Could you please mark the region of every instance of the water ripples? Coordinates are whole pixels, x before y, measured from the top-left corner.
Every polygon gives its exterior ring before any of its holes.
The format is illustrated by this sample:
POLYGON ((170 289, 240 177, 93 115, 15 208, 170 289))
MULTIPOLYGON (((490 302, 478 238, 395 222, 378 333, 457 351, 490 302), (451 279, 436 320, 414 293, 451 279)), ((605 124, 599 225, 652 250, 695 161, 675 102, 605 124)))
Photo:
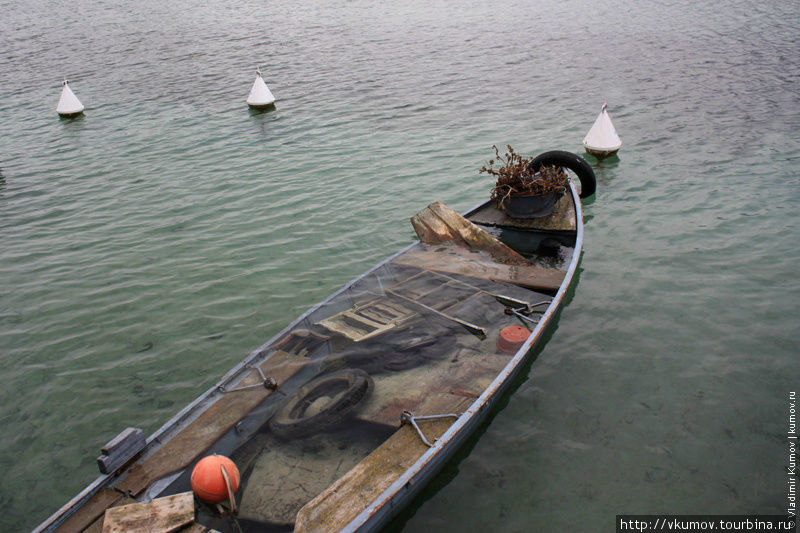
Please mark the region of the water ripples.
POLYGON ((701 7, 684 1, 633 4, 618 18, 616 2, 485 5, 351 2, 302 6, 283 0, 276 4, 78 3, 69 8, 36 1, 11 5, 0 25, 3 131, 0 159, 0 358, 5 386, 0 392, 0 507, 4 529, 29 529, 93 478, 95 450, 128 424, 152 431, 307 307, 414 237, 407 219, 436 198, 463 211, 487 196, 490 185, 476 170, 491 156, 490 145, 509 143, 525 154, 551 149, 581 150, 579 143, 605 98, 625 144, 619 161, 595 162, 599 196, 585 205, 586 243, 579 285, 543 355, 470 454, 443 476, 408 524, 410 530, 491 528, 553 530, 582 518, 593 524, 619 512, 619 500, 655 512, 707 512, 692 502, 712 502, 714 512, 779 511, 764 495, 775 479, 778 415, 797 357, 787 332, 797 330, 796 238, 797 101, 796 9, 719 1, 701 7), (249 112, 243 102, 259 64, 278 99, 276 111, 249 112), (60 76, 66 76, 87 108, 83 118, 61 121, 54 114, 60 76), (727 447, 720 460, 710 450, 721 440, 727 447))

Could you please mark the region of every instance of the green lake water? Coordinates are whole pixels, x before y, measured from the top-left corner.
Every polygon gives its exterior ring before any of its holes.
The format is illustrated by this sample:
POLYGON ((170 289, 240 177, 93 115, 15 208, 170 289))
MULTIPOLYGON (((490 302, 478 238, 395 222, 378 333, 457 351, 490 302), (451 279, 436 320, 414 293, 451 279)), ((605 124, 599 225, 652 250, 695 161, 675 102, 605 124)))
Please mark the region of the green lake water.
POLYGON ((137 426, 149 434, 305 309, 415 237, 408 218, 436 199, 462 211, 485 199, 493 183, 478 171, 497 143, 530 155, 554 148, 582 152, 581 142, 605 100, 624 145, 618 158, 593 163, 599 192, 585 203, 585 245, 577 284, 550 338, 497 414, 391 528, 408 531, 613 531, 616 514, 779 514, 787 511, 789 393, 799 388, 800 184, 800 11, 793 2, 511 1, 489 5, 471 2, 251 2, 45 2, 38 0, 0 5, 0 505, 0 531, 28 531, 95 478, 98 449, 126 426, 137 426), (273 112, 252 113, 244 103, 258 65, 278 102, 273 112), (64 76, 86 107, 85 117, 63 121, 54 113, 64 76))

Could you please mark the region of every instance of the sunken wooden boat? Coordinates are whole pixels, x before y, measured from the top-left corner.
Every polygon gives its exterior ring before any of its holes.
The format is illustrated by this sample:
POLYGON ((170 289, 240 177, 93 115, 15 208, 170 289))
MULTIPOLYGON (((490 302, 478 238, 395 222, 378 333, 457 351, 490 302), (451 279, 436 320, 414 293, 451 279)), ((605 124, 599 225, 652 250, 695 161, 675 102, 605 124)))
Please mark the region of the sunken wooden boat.
MULTIPOLYGON (((437 201, 411 219, 420 239, 367 271, 297 318, 146 439, 140 430, 129 428, 107 444, 98 460, 102 475, 36 529, 40 531, 120 531, 144 518, 148 531, 373 531, 382 527, 422 489, 490 412, 534 350, 565 299, 579 262, 583 236, 581 197, 573 180, 550 216, 514 220, 488 201, 461 216, 437 201), (229 457, 238 468, 241 482, 231 502, 211 505, 191 496, 191 478, 196 463, 213 453, 229 457)), ((594 193, 594 176, 589 166, 576 155, 552 151, 558 164, 576 170, 584 193, 594 193)))

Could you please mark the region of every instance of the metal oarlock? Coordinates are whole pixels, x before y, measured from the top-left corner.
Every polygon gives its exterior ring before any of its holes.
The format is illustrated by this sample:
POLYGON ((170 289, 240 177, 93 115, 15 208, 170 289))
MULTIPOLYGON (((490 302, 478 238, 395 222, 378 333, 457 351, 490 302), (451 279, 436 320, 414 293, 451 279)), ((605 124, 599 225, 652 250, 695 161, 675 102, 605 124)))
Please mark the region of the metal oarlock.
POLYGON ((405 410, 400 417, 401 425, 410 424, 414 428, 424 444, 429 447, 433 447, 433 444, 428 441, 421 429, 417 423, 418 420, 424 421, 425 420, 431 420, 447 418, 453 418, 458 419, 459 415, 453 414, 428 415, 422 416, 416 416, 411 413, 412 412, 405 410))
POLYGON ((234 389, 227 389, 222 385, 218 386, 218 390, 222 393, 226 393, 237 392, 261 388, 277 392, 285 396, 287 395, 279 388, 278 382, 274 378, 266 376, 258 365, 250 366, 248 368, 256 370, 259 374, 261 379, 261 383, 239 387, 234 389))
POLYGON ((510 315, 514 315, 524 321, 534 325, 538 324, 538 320, 535 320, 523 314, 520 310, 509 307, 505 307, 505 313, 510 315))
POLYGON ((521 308, 505 307, 505 314, 518 316, 520 319, 533 325, 538 325, 538 320, 533 319, 523 313, 528 313, 533 312, 533 308, 539 306, 544 305, 548 305, 551 303, 551 299, 546 301, 540 302, 531 305, 527 308, 521 308))

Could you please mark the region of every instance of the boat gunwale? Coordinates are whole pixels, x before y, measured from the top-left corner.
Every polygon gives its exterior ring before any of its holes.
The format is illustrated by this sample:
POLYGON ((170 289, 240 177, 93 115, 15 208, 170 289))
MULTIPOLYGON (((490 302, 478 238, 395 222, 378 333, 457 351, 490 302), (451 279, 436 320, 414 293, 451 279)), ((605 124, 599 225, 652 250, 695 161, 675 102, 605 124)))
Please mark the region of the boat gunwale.
MULTIPOLYGON (((311 314, 324 306, 334 298, 356 284, 360 280, 386 265, 398 256, 416 246, 420 241, 418 240, 404 247, 349 281, 322 300, 313 305, 289 324, 272 336, 258 348, 254 350, 244 359, 232 368, 216 383, 197 397, 156 430, 148 437, 140 459, 145 458, 161 447, 151 447, 154 443, 160 445, 166 444, 169 440, 159 440, 169 432, 182 430, 214 404, 213 402, 203 406, 203 403, 211 399, 214 394, 220 392, 220 387, 226 386, 254 361, 261 357, 267 362, 275 353, 265 356, 265 352, 274 341, 292 330, 311 314), (198 407, 202 408, 194 412, 198 407)), ((61 525, 76 511, 101 489, 128 471, 127 469, 121 472, 101 475, 34 529, 31 533, 41 533, 52 531, 61 525)), ((489 202, 489 200, 472 209, 469 213, 489 202)))
MULTIPOLYGON (((198 396, 151 434, 147 439, 139 460, 145 459, 169 441, 160 439, 171 432, 178 433, 213 405, 220 398, 213 399, 214 394, 237 377, 254 361, 263 356, 265 362, 276 354, 265 355, 271 344, 292 330, 310 315, 363 279, 419 244, 420 240, 416 240, 385 258, 343 285, 324 299, 313 305, 266 341, 226 373, 220 380, 198 396)), ((573 256, 561 286, 531 335, 503 370, 484 392, 435 443, 406 473, 429 460, 441 448, 450 442, 453 436, 483 408, 498 386, 508 379, 508 373, 514 369, 527 351, 535 344, 543 325, 548 323, 555 309, 559 307, 566 289, 570 284, 581 250, 583 233, 581 204, 574 183, 569 183, 576 211, 577 233, 573 256)), ((33 529, 32 533, 53 532, 102 489, 130 471, 126 469, 120 472, 100 475, 80 492, 33 529)), ((467 218, 491 203, 490 199, 480 202, 462 215, 467 218)), ((374 502, 345 527, 344 531, 354 531, 350 528, 370 509, 374 508, 374 502)), ((400 481, 407 476, 405 474, 377 498, 381 499, 397 485, 402 486, 400 481)))
MULTIPOLYGON (((554 315, 560 308, 572 281, 580 259, 583 240, 583 221, 582 206, 574 183, 570 182, 570 189, 575 206, 576 228, 576 239, 572 258, 561 285, 529 337, 503 369, 484 391, 434 443, 423 455, 356 517, 340 531, 344 533, 374 531, 383 526, 402 506, 394 504, 402 500, 413 497, 425 483, 415 483, 416 479, 432 476, 457 450, 459 445, 470 433, 489 411, 494 402, 497 401, 532 352, 534 347, 539 341, 554 315)), ((465 213, 466 218, 485 205, 485 202, 465 213)))

